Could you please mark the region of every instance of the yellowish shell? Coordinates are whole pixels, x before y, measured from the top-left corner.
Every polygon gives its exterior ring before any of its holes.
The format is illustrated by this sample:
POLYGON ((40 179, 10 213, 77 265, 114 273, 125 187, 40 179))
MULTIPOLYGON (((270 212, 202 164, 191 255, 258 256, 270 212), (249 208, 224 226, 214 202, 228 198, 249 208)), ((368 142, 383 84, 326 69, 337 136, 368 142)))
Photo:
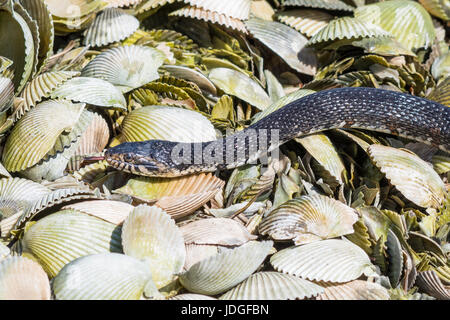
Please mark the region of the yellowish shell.
POLYGON ((122 241, 124 253, 135 258, 145 261, 152 274, 153 280, 158 289, 171 282, 177 273, 181 272, 185 261, 186 251, 182 234, 172 218, 160 208, 153 206, 142 205, 137 207, 130 212, 123 225, 122 234, 122 241))
POLYGON ((151 279, 152 275, 146 263, 135 258, 126 255, 114 253, 100 253, 81 257, 66 265, 53 280, 52 287, 56 300, 138 300, 143 298, 144 290, 147 284, 151 279))
POLYGON ((264 219, 259 227, 260 234, 268 234, 275 240, 285 240, 292 239, 298 245, 312 242, 324 239, 332 238, 347 234, 354 233, 353 224, 358 220, 358 216, 354 210, 341 202, 321 195, 315 195, 313 196, 303 196, 284 203, 273 211, 264 219))
POLYGON ((115 8, 120 7, 124 7, 138 4, 143 1, 141 0, 103 0, 106 1, 108 3, 108 7, 113 7, 115 8))
POLYGON ((0 300, 50 300, 51 293, 49 280, 45 272, 39 264, 27 258, 18 256, 12 256, 0 261, 0 300))
POLYGON ((366 281, 360 280, 355 280, 346 283, 338 284, 320 282, 319 284, 325 288, 324 292, 319 295, 316 299, 319 300, 390 300, 389 292, 385 288, 378 284, 366 281))
POLYGON ((368 150, 369 155, 377 166, 386 176, 391 182, 405 197, 419 206, 428 208, 429 207, 438 208, 444 201, 446 194, 445 185, 437 173, 433 169, 433 167, 412 152, 402 149, 398 149, 381 145, 371 145, 368 150))
POLYGON ((103 0, 47 0, 43 0, 47 5, 52 15, 58 17, 62 18, 71 19, 79 18, 83 16, 88 15, 97 11, 101 9, 104 5, 103 0))
POLYGON ((375 275, 375 268, 372 264, 367 254, 358 246, 347 240, 328 239, 299 246, 291 247, 282 250, 278 252, 271 257, 270 262, 275 270, 312 280, 324 281, 341 283, 357 279, 363 274, 368 275, 375 275))
POLYGON ((348 5, 343 1, 339 0, 286 0, 282 2, 286 6, 295 6, 308 7, 325 9, 332 10, 353 11, 354 8, 348 5))
POLYGON ((281 22, 290 26, 308 37, 312 37, 321 29, 327 25, 329 21, 333 18, 332 15, 322 11, 311 9, 299 9, 297 10, 292 10, 284 11, 278 14, 277 15, 277 19, 281 22))
POLYGON ((260 242, 252 241, 241 246, 210 257, 195 264, 185 273, 180 276, 180 281, 183 286, 191 292, 200 294, 213 295, 225 292, 239 283, 244 280, 254 272, 265 259, 272 249, 273 241, 268 241, 260 242))
POLYGON ((12 81, 8 78, 4 77, 0 77, 0 125, 3 124, 6 119, 7 113, 11 108, 13 106, 14 94, 14 86, 12 81))
POLYGON ((68 263, 80 257, 87 255, 105 252, 121 252, 121 239, 120 235, 121 231, 116 225, 86 214, 81 213, 71 210, 63 210, 45 217, 39 220, 25 231, 24 237, 21 241, 24 255, 28 254, 36 258, 50 277, 56 276, 61 269, 68 263))
POLYGON ((275 272, 259 272, 252 275, 241 283, 221 296, 220 297, 221 300, 290 300, 310 298, 324 291, 322 287, 310 281, 291 275, 275 272))
POLYGON ((446 21, 450 20, 450 5, 448 1, 449 0, 419 0, 420 3, 433 15, 446 21))
POLYGON ((63 207, 62 209, 70 209, 85 213, 96 217, 106 221, 117 225, 121 225, 125 220, 134 208, 133 206, 127 203, 119 201, 107 200, 92 200, 90 201, 83 201, 70 204, 63 207))

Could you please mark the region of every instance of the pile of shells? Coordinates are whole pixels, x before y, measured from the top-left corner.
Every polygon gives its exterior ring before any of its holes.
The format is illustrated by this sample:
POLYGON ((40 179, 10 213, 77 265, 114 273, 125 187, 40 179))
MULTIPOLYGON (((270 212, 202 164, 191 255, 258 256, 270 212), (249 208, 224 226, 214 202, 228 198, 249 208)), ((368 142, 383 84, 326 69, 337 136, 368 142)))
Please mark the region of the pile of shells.
POLYGON ((102 159, 104 149, 124 143, 154 139, 187 142, 206 142, 243 129, 298 98, 329 88, 366 86, 404 92, 433 100, 450 107, 449 1, 432 0, 236 0, 222 1, 188 0, 0 0, 0 299, 310 299, 325 300, 450 299, 450 240, 449 155, 436 148, 386 134, 357 130, 333 130, 298 138, 279 148, 279 157, 265 166, 257 164, 229 170, 170 178, 143 177, 115 169, 102 159))

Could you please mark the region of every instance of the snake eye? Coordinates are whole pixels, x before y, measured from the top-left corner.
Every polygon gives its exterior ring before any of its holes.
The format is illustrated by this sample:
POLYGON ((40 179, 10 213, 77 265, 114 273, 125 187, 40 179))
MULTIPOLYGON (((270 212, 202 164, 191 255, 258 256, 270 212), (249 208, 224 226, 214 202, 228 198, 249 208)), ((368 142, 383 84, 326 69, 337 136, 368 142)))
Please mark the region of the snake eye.
POLYGON ((125 154, 123 158, 124 161, 127 162, 132 162, 133 160, 133 158, 131 154, 125 154))

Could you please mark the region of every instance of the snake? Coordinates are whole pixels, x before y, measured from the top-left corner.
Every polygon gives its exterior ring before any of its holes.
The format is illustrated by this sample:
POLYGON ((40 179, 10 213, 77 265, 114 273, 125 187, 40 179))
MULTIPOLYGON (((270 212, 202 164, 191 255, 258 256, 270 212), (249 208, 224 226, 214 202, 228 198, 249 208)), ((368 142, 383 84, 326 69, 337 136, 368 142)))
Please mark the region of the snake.
POLYGON ((261 161, 276 151, 278 147, 294 138, 313 134, 332 129, 361 129, 390 134, 431 145, 445 152, 450 151, 450 109, 436 102, 410 94, 382 89, 365 87, 348 87, 320 91, 300 98, 280 108, 242 130, 213 141, 191 143, 160 140, 152 140, 133 142, 125 142, 107 149, 103 155, 108 164, 116 169, 143 176, 164 177, 177 177, 197 173, 231 169, 261 161))

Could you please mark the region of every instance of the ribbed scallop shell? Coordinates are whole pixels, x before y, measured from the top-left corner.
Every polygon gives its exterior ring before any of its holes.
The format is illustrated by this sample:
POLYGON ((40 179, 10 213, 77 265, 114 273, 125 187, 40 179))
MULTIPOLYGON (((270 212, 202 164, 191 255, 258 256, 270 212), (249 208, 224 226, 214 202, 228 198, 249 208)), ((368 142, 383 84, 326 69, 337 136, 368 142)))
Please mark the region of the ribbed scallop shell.
POLYGON ((108 3, 108 7, 118 8, 119 7, 124 7, 138 4, 143 1, 141 0, 104 0, 108 3))
POLYGON ((1 261, 6 258, 10 256, 10 251, 9 247, 8 247, 2 243, 0 241, 0 261, 1 261))
POLYGON ((98 78, 107 81, 116 86, 123 92, 136 88, 159 78, 158 69, 163 63, 165 59, 165 55, 160 51, 154 48, 132 45, 118 47, 106 50, 93 59, 82 71, 82 76, 87 77, 98 78))
POLYGON ((199 262, 212 256, 216 255, 222 251, 223 247, 215 245, 203 245, 189 244, 185 244, 186 252, 186 257, 185 264, 183 270, 187 270, 194 265, 199 262))
POLYGON ((401 43, 409 50, 415 50, 423 47, 427 48, 432 45, 435 37, 435 30, 430 16, 426 10, 418 3, 414 1, 404 0, 392 0, 359 7, 355 11, 355 17, 362 21, 375 24, 381 27, 385 30, 389 32, 401 43))
POLYGON ((427 11, 433 15, 446 21, 450 20, 450 5, 448 1, 449 0, 419 0, 419 1, 427 10, 427 11))
POLYGON ((405 197, 419 206, 424 207, 431 207, 438 208, 444 201, 446 194, 445 185, 437 173, 433 169, 433 167, 412 152, 402 149, 398 149, 381 145, 371 145, 368 150, 369 155, 376 165, 386 176, 390 181, 405 197))
POLYGON ((193 212, 202 206, 214 197, 224 187, 224 182, 210 173, 203 173, 199 174, 183 176, 171 178, 159 178, 141 177, 131 178, 126 185, 116 190, 114 192, 130 195, 141 201, 153 204, 163 209, 173 217, 178 218, 185 216, 193 212))
POLYGON ((25 100, 21 108, 15 111, 15 119, 18 120, 28 111, 44 98, 48 97, 54 90, 68 80, 74 77, 79 75, 80 73, 76 71, 56 71, 52 72, 47 72, 39 75, 35 78, 28 82, 20 96, 25 100))
POLYGON ((61 209, 69 209, 74 210, 88 214, 106 221, 117 225, 121 225, 125 220, 134 208, 133 206, 127 203, 119 201, 107 200, 92 200, 90 201, 85 201, 73 203, 65 206, 61 209))
POLYGON ((353 233, 353 224, 358 220, 358 216, 354 210, 341 202, 325 196, 319 195, 303 196, 299 198, 288 201, 272 211, 261 223, 259 227, 260 234, 264 235, 268 234, 275 240, 285 240, 292 239, 297 245, 353 233))
POLYGON ((325 12, 317 10, 311 9, 304 9, 300 10, 294 10, 284 11, 278 14, 277 15, 277 20, 291 27, 300 32, 308 37, 312 37, 321 29, 327 25, 330 20, 332 20, 333 16, 325 12))
MULTIPOLYGON (((192 18, 211 22, 226 26, 226 27, 237 30, 243 33, 247 33, 245 25, 240 19, 234 18, 224 14, 214 11, 206 10, 202 8, 194 6, 187 6, 175 11, 170 14, 172 16, 176 16, 192 18)), ((224 3, 233 2, 231 1, 224 2, 222 1, 219 2, 224 3)))
POLYGON ((185 294, 176 295, 168 300, 217 300, 214 298, 209 296, 197 294, 187 293, 185 294))
POLYGON ((251 0, 230 0, 226 1, 218 0, 185 0, 183 1, 197 7, 201 7, 206 10, 213 11, 217 12, 226 16, 242 20, 245 20, 249 18, 250 10, 251 0))
POLYGON ((182 285, 191 292, 200 294, 213 295, 225 292, 250 276, 261 264, 272 249, 273 241, 268 241, 260 242, 252 241, 234 249, 226 251, 194 264, 187 272, 181 275, 179 279, 182 285))
POLYGON ((95 106, 110 107, 125 109, 126 107, 126 102, 124 97, 120 90, 110 83, 104 80, 86 77, 77 77, 69 80, 52 92, 51 97, 54 98, 63 98, 74 101, 87 103, 95 106))
POLYGON ((198 87, 202 90, 216 95, 217 93, 216 87, 214 85, 207 77, 200 72, 195 69, 192 69, 188 67, 175 65, 164 65, 164 70, 168 71, 172 76, 190 81, 198 85, 198 87))
POLYGON ((316 53, 311 49, 305 47, 308 41, 308 39, 300 33, 294 30, 285 24, 273 21, 267 21, 259 19, 252 19, 245 22, 249 31, 252 35, 285 61, 288 65, 297 71, 309 75, 314 75, 317 67, 317 60, 316 53))
POLYGON ((208 219, 202 219, 187 224, 181 227, 180 229, 183 234, 184 240, 186 244, 212 244, 226 246, 239 246, 251 240, 255 240, 257 237, 250 234, 248 230, 240 223, 234 220, 226 218, 210 218, 208 219))
POLYGON ((346 39, 357 39, 369 37, 385 37, 390 36, 390 33, 385 31, 380 27, 365 20, 349 17, 342 17, 330 21, 327 26, 318 31, 309 41, 307 45, 313 45, 327 43, 330 41, 346 39))
POLYGON ((237 97, 247 102, 261 110, 263 110, 269 106, 271 101, 269 96, 259 84, 245 74, 238 71, 227 68, 214 68, 209 73, 208 77, 215 85, 226 93, 237 97))
POLYGON ((2 158, 2 162, 7 170, 14 172, 26 169, 39 162, 52 149, 60 134, 67 130, 71 130, 78 120, 84 107, 84 104, 75 104, 65 101, 47 101, 39 104, 18 121, 8 136, 2 158))
POLYGON ((363 274, 370 275, 374 275, 374 267, 366 253, 359 247, 347 240, 328 239, 299 246, 291 247, 282 250, 278 252, 271 257, 270 262, 274 268, 278 271, 289 274, 312 280, 336 282, 340 283, 357 279, 363 274))
POLYGON ((434 270, 429 270, 427 271, 423 271, 418 273, 417 278, 415 283, 421 290, 430 295, 440 300, 450 300, 450 288, 443 285, 442 282, 434 270))
POLYGON ((221 300, 289 300, 310 298, 319 294, 325 290, 322 287, 314 283, 304 279, 290 275, 276 272, 259 272, 252 275, 241 283, 220 297, 221 300))
POLYGON ((153 279, 158 289, 171 282, 175 275, 182 271, 185 262, 186 252, 182 233, 176 225, 174 220, 165 212, 161 209, 154 206, 140 205, 131 212, 123 224, 122 233, 122 241, 124 253, 137 259, 144 260, 151 271, 153 279))
POLYGON ((12 82, 9 78, 4 77, 0 77, 0 112, 2 113, 8 110, 12 107, 13 103, 14 95, 14 86, 12 82))
POLYGON ((0 261, 0 300, 50 300, 51 293, 49 280, 45 272, 39 264, 29 259, 18 256, 12 256, 0 261))
POLYGON ((139 26, 139 20, 133 16, 124 12, 123 10, 114 8, 106 8, 96 17, 94 21, 85 32, 84 44, 96 47, 106 46, 105 45, 123 40, 135 32, 139 26))
POLYGON ((104 0, 42 0, 47 4, 48 8, 53 16, 61 18, 72 19, 79 18, 83 16, 91 14, 101 9, 104 5, 104 0))
POLYGON ((331 10, 353 11, 355 9, 354 8, 346 4, 342 1, 338 0, 287 0, 283 1, 283 6, 297 6, 306 7, 319 8, 331 10))
POLYGON ((121 229, 113 224, 89 215, 70 210, 63 210, 45 217, 39 220, 26 230, 21 241, 24 255, 29 254, 37 258, 41 265, 50 277, 56 276, 61 269, 68 263, 80 257, 92 254, 107 252, 121 252, 121 229))
POLYGON ((152 275, 146 263, 137 259, 126 255, 114 253, 101 253, 82 257, 73 261, 65 266, 52 281, 52 287, 56 300, 138 300, 142 298, 146 284, 150 281, 152 275))
POLYGON ((340 284, 326 283, 320 282, 319 284, 325 288, 324 292, 315 298, 318 300, 390 300, 390 296, 388 291, 383 287, 379 284, 361 280, 355 280, 347 283, 340 284))
POLYGON ((184 142, 202 142, 211 141, 216 139, 216 133, 213 126, 209 120, 198 112, 175 107, 161 106, 146 106, 132 111, 124 119, 122 125, 122 134, 125 141, 129 142, 155 139, 184 142), (191 129, 196 127, 196 131, 191 129))

